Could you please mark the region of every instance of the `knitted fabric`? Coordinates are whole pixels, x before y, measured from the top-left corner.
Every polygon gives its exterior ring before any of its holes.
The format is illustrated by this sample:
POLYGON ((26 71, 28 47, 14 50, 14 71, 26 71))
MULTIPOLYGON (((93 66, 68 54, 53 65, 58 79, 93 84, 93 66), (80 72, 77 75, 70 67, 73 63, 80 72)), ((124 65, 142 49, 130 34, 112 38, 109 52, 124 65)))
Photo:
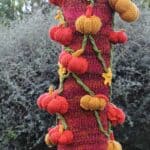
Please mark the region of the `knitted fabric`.
MULTIPOLYGON (((87 94, 76 82, 73 77, 69 77, 64 84, 64 89, 62 95, 68 99, 69 106, 69 110, 64 116, 70 129, 73 131, 74 136, 74 140, 72 144, 68 145, 58 145, 58 150, 94 150, 92 149, 107 150, 107 137, 103 134, 99 132, 98 126, 93 112, 89 111, 82 110, 80 107, 80 99, 82 96, 87 94)), ((107 35, 112 29, 112 19, 113 15, 112 10, 109 5, 107 0, 95 0, 95 6, 93 10, 94 14, 100 17, 102 21, 103 26, 100 32, 94 37, 98 48, 102 50, 102 55, 107 65, 110 66, 110 52, 111 46, 107 35)), ((103 72, 103 68, 97 59, 95 54, 92 49, 92 46, 89 39, 84 53, 82 56, 87 59, 89 64, 88 71, 84 74, 79 76, 82 81, 93 91, 97 94, 101 93, 109 97, 110 92, 109 87, 104 85, 103 78, 100 76, 103 72)), ((73 42, 71 43, 70 47, 75 50, 80 49, 83 37, 83 35, 75 31, 75 20, 80 16, 86 11, 86 6, 87 4, 85 0, 78 0, 78 2, 75 0, 66 0, 62 7, 63 8, 63 12, 65 19, 74 32, 73 38, 73 42)), ((106 115, 105 110, 100 113, 102 123, 104 128, 107 129, 108 127, 108 123, 106 115)))
POLYGON ((40 96, 37 101, 39 108, 47 111, 51 114, 56 113, 58 121, 56 127, 48 129, 48 133, 45 137, 45 141, 48 146, 57 145, 57 150, 122 150, 121 145, 117 142, 114 139, 113 131, 111 130, 111 126, 115 126, 119 124, 123 124, 125 120, 125 113, 119 108, 111 103, 110 92, 112 76, 111 65, 111 43, 125 43, 128 39, 124 30, 117 32, 113 31, 113 24, 114 8, 121 15, 125 15, 123 20, 130 22, 136 20, 140 14, 135 4, 126 0, 125 4, 127 3, 131 3, 130 9, 132 13, 128 17, 128 9, 124 9, 123 6, 122 0, 59 0, 48 0, 52 3, 61 7, 61 11, 58 11, 56 18, 61 23, 49 30, 49 35, 51 39, 63 45, 62 50, 58 61, 59 69, 58 71, 60 82, 59 88, 55 90, 50 87, 49 92, 40 96))

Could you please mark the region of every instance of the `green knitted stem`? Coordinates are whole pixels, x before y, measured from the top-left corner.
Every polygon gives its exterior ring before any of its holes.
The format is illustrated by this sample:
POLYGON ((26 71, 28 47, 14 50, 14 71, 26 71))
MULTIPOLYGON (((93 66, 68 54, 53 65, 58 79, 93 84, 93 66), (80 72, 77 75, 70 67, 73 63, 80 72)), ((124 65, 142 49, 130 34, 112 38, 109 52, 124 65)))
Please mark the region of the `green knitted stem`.
POLYGON ((88 93, 92 96, 94 96, 95 95, 93 91, 91 90, 90 89, 87 85, 85 85, 79 77, 74 73, 72 73, 73 78, 75 78, 76 82, 88 93))
POLYGON ((82 49, 85 49, 87 42, 88 36, 86 35, 85 34, 82 42, 82 49))
POLYGON ((69 127, 68 126, 65 119, 61 114, 57 113, 58 120, 59 118, 62 122, 62 124, 65 130, 69 127))
POLYGON ((69 47, 64 47, 64 50, 69 53, 73 53, 75 51, 69 47))
POLYGON ((106 66, 105 62, 102 56, 101 52, 97 47, 94 39, 90 34, 89 36, 90 40, 93 47, 94 52, 96 53, 98 60, 99 60, 103 67, 105 72, 108 72, 108 70, 106 66))
MULTIPOLYGON (((85 34, 82 42, 82 48, 84 51, 87 43, 88 36, 86 35, 85 34)), ((68 52, 69 53, 74 53, 75 51, 69 47, 64 47, 64 50, 68 52)))
POLYGON ((109 137, 109 133, 108 135, 107 131, 105 131, 102 125, 99 115, 97 111, 94 111, 94 112, 97 122, 99 126, 99 130, 108 137, 109 137))
POLYGON ((70 74, 70 72, 69 72, 61 78, 59 79, 60 81, 58 91, 59 95, 63 90, 64 80, 66 79, 66 77, 67 79, 70 74))
MULTIPOLYGON (((89 89, 90 88, 86 86, 82 81, 76 74, 72 73, 72 75, 76 80, 77 83, 88 93, 92 96, 96 95, 95 94, 94 92, 89 89)), ((108 137, 109 137, 109 133, 108 135, 107 131, 105 131, 102 125, 99 115, 97 111, 94 111, 94 114, 96 118, 99 128, 99 129, 102 133, 108 137)))

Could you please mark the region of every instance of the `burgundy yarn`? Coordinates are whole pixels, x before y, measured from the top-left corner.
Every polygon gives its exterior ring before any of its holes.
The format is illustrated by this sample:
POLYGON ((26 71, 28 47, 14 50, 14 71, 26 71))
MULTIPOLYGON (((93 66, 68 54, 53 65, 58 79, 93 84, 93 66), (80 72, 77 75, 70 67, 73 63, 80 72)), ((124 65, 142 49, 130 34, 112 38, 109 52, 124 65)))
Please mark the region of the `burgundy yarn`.
MULTIPOLYGON (((108 138, 98 130, 98 126, 93 111, 88 111, 82 110, 80 106, 80 99, 82 96, 87 94, 82 88, 82 87, 78 85, 71 75, 70 77, 66 79, 64 85, 64 89, 61 95, 65 97, 68 100, 69 106, 68 112, 64 116, 68 125, 69 129, 73 132, 74 136, 73 143, 68 145, 64 145, 58 144, 58 150, 107 150, 107 144, 108 138)), ((110 65, 110 55, 111 45, 108 36, 110 31, 112 31, 112 26, 113 12, 108 3, 108 0, 95 0, 95 5, 93 9, 93 13, 101 18, 103 26, 101 30, 94 37, 96 43, 98 47, 102 52, 102 55, 108 68, 110 65)), ((88 69, 85 74, 78 75, 85 84, 92 90, 97 94, 103 94, 109 97, 110 92, 108 86, 104 85, 104 80, 101 76, 104 71, 102 65, 101 65, 92 49, 92 46, 89 40, 88 40, 86 48, 84 53, 82 57, 87 59, 88 63, 88 69)), ((83 40, 83 35, 75 30, 75 20, 80 16, 85 13, 87 4, 87 0, 65 0, 62 6, 63 13, 66 21, 67 21, 68 25, 73 31, 73 38, 72 43, 68 46, 76 50, 81 49, 82 38, 83 40)), ((106 114, 106 109, 100 113, 100 118, 101 118, 104 129, 108 129, 108 122, 106 114)))

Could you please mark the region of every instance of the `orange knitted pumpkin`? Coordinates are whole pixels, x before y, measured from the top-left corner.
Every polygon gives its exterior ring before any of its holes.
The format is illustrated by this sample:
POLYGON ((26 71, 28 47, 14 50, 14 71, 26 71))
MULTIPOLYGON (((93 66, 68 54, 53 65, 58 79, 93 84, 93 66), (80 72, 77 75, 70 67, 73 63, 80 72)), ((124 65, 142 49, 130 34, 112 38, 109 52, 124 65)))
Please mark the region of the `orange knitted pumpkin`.
POLYGON ((130 22, 137 20, 139 18, 139 14, 140 14, 139 10, 135 4, 133 2, 132 5, 131 4, 129 8, 126 12, 119 14, 121 18, 125 21, 130 22))
POLYGON ((93 97, 89 95, 84 95, 86 96, 81 97, 80 101, 80 105, 83 109, 88 110, 103 110, 105 108, 107 101, 104 97, 102 97, 99 95, 98 97, 96 96, 93 97))
POLYGON ((99 17, 98 17, 94 15, 93 15, 89 17, 88 17, 84 15, 83 15, 78 18, 77 19, 75 23, 75 26, 77 31, 82 33, 85 34, 96 34, 100 29, 102 25, 102 23, 99 17))
POLYGON ((136 21, 139 17, 139 10, 135 4, 130 0, 109 0, 109 3, 112 8, 117 12, 118 12, 121 18, 125 21, 129 22, 136 21))

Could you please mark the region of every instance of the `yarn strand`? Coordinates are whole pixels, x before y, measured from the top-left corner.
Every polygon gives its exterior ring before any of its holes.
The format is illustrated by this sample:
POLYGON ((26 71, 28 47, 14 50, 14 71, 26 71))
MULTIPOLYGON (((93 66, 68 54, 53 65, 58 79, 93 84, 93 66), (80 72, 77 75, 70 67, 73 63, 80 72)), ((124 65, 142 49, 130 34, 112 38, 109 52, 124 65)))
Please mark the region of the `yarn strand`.
POLYGON ((94 50, 96 54, 98 59, 102 65, 104 69, 105 72, 108 72, 108 70, 106 66, 105 62, 100 51, 97 47, 94 39, 90 34, 89 36, 90 40, 93 47, 93 51, 94 50))
POLYGON ((105 131, 102 125, 99 115, 97 111, 94 111, 95 116, 99 127, 99 129, 102 133, 108 137, 109 137, 109 133, 108 135, 107 131, 105 131))
POLYGON ((62 117, 64 116, 58 113, 57 114, 58 120, 59 118, 62 122, 62 124, 65 130, 68 129, 68 126, 64 117, 62 117))
POLYGON ((85 34, 82 42, 82 49, 85 49, 87 42, 88 36, 86 35, 85 34))
POLYGON ((73 78, 74 78, 79 85, 88 93, 92 96, 96 95, 95 94, 88 86, 84 84, 82 80, 74 73, 72 73, 73 78))

